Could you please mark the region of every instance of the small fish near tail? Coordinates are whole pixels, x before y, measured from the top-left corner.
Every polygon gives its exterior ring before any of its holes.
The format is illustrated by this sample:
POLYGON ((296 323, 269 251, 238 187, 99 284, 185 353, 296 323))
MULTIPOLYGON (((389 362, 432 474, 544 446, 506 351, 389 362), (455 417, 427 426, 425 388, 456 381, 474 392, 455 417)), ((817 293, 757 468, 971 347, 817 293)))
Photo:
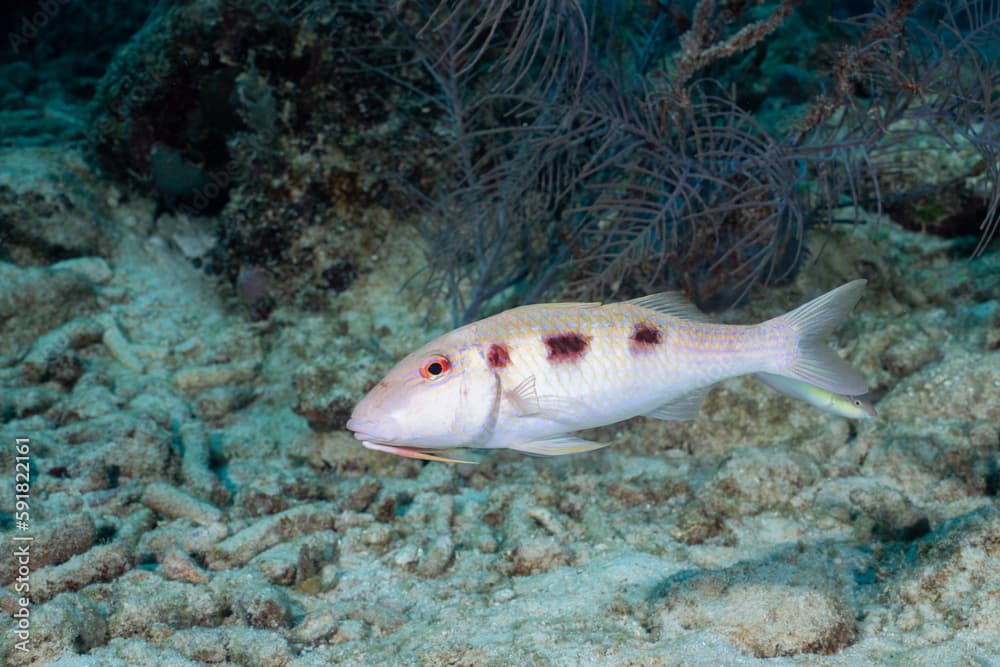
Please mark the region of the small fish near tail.
POLYGON ((779 321, 792 326, 798 336, 797 357, 791 367, 780 370, 779 375, 803 382, 837 394, 849 396, 858 396, 868 393, 867 384, 860 374, 841 358, 826 344, 826 340, 859 300, 867 281, 862 278, 845 284, 771 321, 779 321))
POLYGON ((761 382, 781 394, 789 398, 805 402, 829 414, 852 419, 869 419, 877 416, 871 397, 867 395, 851 396, 834 393, 790 378, 764 373, 756 373, 755 377, 761 382))

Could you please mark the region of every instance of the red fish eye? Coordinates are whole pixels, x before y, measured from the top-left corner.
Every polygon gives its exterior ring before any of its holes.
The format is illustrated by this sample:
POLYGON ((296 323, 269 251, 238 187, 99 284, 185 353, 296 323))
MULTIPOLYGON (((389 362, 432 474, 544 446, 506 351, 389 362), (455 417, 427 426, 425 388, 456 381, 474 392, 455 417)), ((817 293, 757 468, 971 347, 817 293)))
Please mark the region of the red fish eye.
POLYGON ((422 367, 420 371, 421 375, 426 379, 433 379, 442 376, 450 370, 451 366, 450 362, 447 357, 441 356, 434 356, 427 360, 422 367))

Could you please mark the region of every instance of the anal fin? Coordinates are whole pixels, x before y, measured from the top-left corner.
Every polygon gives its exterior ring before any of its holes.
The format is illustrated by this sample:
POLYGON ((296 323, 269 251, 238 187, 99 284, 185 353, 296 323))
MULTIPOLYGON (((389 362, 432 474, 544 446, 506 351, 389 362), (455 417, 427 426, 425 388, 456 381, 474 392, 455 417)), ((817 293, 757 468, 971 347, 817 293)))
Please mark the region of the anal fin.
POLYGON ((660 406, 644 416, 664 420, 691 420, 698 417, 703 403, 712 386, 708 386, 694 390, 660 406))

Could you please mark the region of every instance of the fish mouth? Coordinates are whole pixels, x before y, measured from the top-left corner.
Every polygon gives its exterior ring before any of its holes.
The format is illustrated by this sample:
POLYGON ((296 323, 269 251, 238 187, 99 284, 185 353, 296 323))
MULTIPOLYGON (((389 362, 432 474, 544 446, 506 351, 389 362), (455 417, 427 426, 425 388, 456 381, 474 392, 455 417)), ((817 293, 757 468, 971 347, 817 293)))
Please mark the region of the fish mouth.
POLYGON ((863 395, 862 397, 858 397, 862 400, 861 409, 865 414, 867 418, 875 417, 877 416, 877 412, 874 406, 869 399, 868 395, 863 395))
POLYGON ((371 422, 360 421, 352 418, 347 421, 346 428, 352 431, 355 438, 361 441, 364 447, 371 450, 384 452, 403 457, 450 463, 477 463, 477 461, 466 458, 452 458, 441 454, 457 454, 462 450, 439 450, 417 446, 395 444, 390 439, 379 436, 364 428, 370 426, 371 422))
POLYGON ((370 428, 374 424, 369 420, 359 420, 351 417, 346 424, 346 429, 352 431, 355 438, 359 440, 372 442, 387 445, 392 445, 391 438, 387 438, 379 435, 370 428))

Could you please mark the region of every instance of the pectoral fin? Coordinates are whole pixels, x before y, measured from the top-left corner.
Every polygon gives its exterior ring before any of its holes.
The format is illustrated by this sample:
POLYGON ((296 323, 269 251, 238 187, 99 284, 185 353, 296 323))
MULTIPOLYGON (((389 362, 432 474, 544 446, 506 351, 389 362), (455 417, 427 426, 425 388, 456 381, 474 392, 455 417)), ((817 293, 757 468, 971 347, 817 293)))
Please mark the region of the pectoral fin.
POLYGON ((526 378, 515 387, 505 392, 505 396, 510 402, 518 416, 529 416, 538 414, 540 410, 539 399, 536 390, 534 374, 526 378))
POLYGON ((572 400, 554 396, 539 396, 536 389, 535 375, 526 378, 513 388, 503 392, 504 397, 508 400, 513 409, 514 413, 517 417, 538 417, 558 422, 563 422, 570 418, 576 405, 572 400))

